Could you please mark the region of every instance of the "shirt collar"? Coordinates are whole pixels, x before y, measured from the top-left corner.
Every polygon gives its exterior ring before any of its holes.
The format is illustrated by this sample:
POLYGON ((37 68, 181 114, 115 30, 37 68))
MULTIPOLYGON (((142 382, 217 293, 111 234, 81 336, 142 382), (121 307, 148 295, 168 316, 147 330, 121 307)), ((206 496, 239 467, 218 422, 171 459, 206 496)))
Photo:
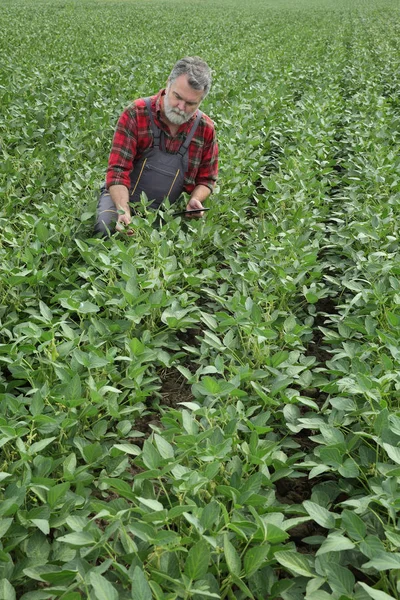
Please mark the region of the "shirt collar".
POLYGON ((163 107, 163 97, 165 94, 166 90, 165 89, 161 89, 156 96, 155 105, 157 117, 160 118, 161 114, 161 111, 163 107))

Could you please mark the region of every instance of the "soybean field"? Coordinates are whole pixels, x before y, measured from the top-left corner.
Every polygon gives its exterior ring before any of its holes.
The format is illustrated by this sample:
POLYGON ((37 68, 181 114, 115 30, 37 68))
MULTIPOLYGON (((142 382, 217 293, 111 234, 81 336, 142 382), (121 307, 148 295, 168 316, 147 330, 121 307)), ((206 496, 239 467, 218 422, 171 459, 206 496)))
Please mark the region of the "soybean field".
POLYGON ((393 0, 2 0, 0 7, 0 600, 207 600, 400 600, 400 4, 393 0), (219 181, 202 220, 186 220, 165 203, 160 227, 144 199, 130 239, 120 233, 107 240, 93 237, 94 214, 118 116, 132 100, 161 90, 175 61, 186 55, 200 55, 213 68, 214 84, 201 108, 215 121, 220 149, 219 181))

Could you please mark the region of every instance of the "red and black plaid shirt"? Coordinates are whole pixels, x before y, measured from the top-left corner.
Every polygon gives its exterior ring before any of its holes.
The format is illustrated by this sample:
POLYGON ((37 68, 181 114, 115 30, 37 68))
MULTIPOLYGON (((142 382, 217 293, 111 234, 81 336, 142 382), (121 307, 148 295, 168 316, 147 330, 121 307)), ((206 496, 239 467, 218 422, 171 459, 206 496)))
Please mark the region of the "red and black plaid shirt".
MULTIPOLYGON (((135 162, 139 160, 144 151, 153 145, 153 136, 144 99, 139 99, 123 112, 119 119, 114 136, 107 169, 106 184, 107 188, 113 185, 120 184, 130 188, 130 173, 135 162)), ((217 177, 218 167, 218 149, 213 122, 207 115, 203 114, 188 150, 188 169, 184 177, 184 190, 190 194, 197 185, 205 185, 212 191, 217 177)), ((165 134, 165 141, 166 151, 170 153, 176 153, 189 132, 192 126, 195 115, 187 122, 180 126, 175 137, 172 137, 168 127, 160 118, 160 112, 163 105, 163 97, 166 90, 162 90, 156 95, 151 97, 151 107, 155 123, 165 134)))

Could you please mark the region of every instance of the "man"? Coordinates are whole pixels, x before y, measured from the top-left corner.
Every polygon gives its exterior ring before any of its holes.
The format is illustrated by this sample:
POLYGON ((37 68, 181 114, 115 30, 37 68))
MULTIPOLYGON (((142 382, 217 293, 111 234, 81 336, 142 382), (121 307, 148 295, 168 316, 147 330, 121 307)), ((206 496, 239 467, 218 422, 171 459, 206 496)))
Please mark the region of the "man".
POLYGON ((207 64, 198 57, 186 57, 176 63, 167 81, 166 89, 151 97, 138 99, 121 114, 115 132, 107 170, 106 183, 99 200, 95 231, 104 236, 113 231, 114 223, 117 230, 124 230, 131 236, 133 232, 129 227, 133 205, 140 200, 141 193, 145 192, 153 208, 158 208, 167 196, 172 204, 180 197, 183 191, 191 195, 185 210, 199 211, 187 215, 198 218, 203 216, 203 203, 213 191, 218 171, 218 147, 213 123, 210 118, 199 110, 200 104, 211 88, 211 72, 207 64))

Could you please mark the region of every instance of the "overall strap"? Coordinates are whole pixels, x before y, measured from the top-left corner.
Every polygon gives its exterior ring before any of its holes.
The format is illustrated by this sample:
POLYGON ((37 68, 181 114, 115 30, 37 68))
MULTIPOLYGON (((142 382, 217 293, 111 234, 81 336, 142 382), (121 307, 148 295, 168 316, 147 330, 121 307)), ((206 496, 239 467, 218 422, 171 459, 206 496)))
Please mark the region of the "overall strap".
POLYGON ((151 97, 145 97, 144 100, 149 114, 151 130, 152 130, 154 141, 154 147, 158 148, 160 146, 161 130, 156 126, 151 109, 151 97))
POLYGON ((178 152, 181 156, 185 155, 196 131, 203 114, 203 112, 199 110, 198 109, 197 114, 191 129, 188 134, 185 140, 182 144, 178 152))

